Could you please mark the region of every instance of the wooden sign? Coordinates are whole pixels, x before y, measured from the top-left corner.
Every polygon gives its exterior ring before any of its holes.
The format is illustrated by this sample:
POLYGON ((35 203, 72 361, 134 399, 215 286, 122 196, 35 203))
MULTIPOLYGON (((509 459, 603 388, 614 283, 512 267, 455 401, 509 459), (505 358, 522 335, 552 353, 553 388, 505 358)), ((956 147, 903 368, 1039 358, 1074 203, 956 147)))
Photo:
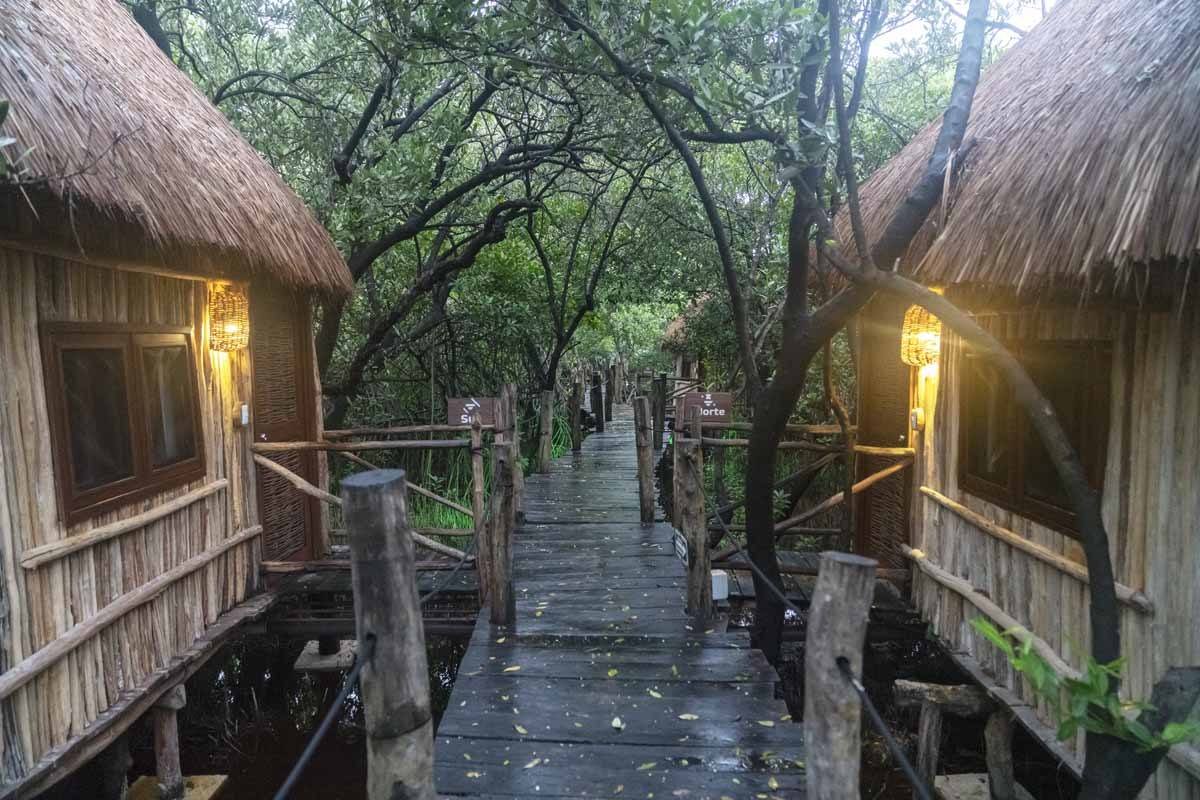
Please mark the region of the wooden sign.
POLYGON ((692 407, 699 406, 702 420, 706 422, 730 422, 733 418, 732 408, 733 402, 732 394, 728 392, 688 392, 683 395, 681 410, 677 418, 677 424, 686 424, 690 417, 692 407))
POLYGON ((473 417, 478 417, 482 425, 495 425, 495 409, 497 398, 491 397, 470 397, 466 398, 447 398, 447 420, 450 425, 470 425, 473 417))

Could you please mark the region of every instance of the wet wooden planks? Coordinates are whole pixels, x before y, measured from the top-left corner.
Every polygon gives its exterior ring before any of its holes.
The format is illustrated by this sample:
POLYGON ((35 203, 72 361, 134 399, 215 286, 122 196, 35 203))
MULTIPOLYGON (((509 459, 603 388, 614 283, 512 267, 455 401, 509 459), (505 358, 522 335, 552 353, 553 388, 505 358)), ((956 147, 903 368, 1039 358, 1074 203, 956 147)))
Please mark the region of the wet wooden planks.
POLYGON ((685 612, 685 572, 673 550, 669 524, 639 525, 632 413, 619 405, 606 432, 587 438, 582 455, 557 459, 548 474, 527 477, 526 525, 516 534, 514 571, 518 623, 510 629, 492 628, 481 614, 460 669, 436 742, 436 775, 439 794, 448 797, 730 798, 802 796, 804 786, 802 733, 775 695, 776 673, 743 633, 725 633, 719 624, 699 630, 685 612))

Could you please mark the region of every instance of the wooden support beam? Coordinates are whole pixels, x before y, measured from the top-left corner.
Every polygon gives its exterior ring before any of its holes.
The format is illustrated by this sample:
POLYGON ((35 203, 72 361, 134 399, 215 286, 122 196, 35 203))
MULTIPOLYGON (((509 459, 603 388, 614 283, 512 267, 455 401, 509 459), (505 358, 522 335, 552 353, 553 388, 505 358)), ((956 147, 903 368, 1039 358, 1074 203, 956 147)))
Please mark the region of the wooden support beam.
MULTIPOLYGON (((805 441, 780 441, 776 448, 780 450, 799 450, 822 453, 844 453, 844 448, 805 441)), ((702 442, 705 447, 720 448, 749 448, 749 439, 739 438, 721 438, 703 437, 702 442)))
POLYGON ((1013 727, 1011 713, 1001 708, 990 715, 985 726, 985 756, 989 780, 990 800, 1018 800, 1017 788, 1012 752, 1013 727))
POLYGON ((705 625, 712 616, 712 576, 707 539, 707 527, 705 523, 704 473, 703 452, 695 439, 677 439, 676 444, 677 451, 676 466, 679 472, 676 486, 680 519, 679 529, 687 544, 688 559, 687 584, 687 610, 699 626, 705 625))
POLYGON ((653 480, 652 447, 651 441, 652 429, 652 422, 650 418, 650 403, 647 397, 641 396, 633 398, 639 493, 639 504, 640 522, 644 527, 654 523, 655 511, 654 507, 655 501, 653 480))
POLYGON ((469 439, 439 439, 437 440, 408 440, 345 442, 319 441, 297 441, 258 443, 251 445, 251 450, 256 453, 265 454, 289 452, 317 451, 344 452, 407 449, 464 449, 470 446, 469 439))
MULTIPOLYGON (((920 492, 937 505, 951 512, 981 531, 1022 551, 1086 584, 1090 581, 1086 567, 1031 541, 991 520, 929 487, 921 486, 920 492)), ((1118 582, 1115 586, 1117 599, 1144 614, 1154 615, 1154 603, 1143 593, 1118 582)))
MULTIPOLYGON (((483 552, 487 545, 487 522, 485 508, 485 497, 484 472, 481 425, 476 417, 471 428, 471 469, 472 479, 471 490, 473 531, 477 555, 483 552)), ((480 603, 484 603, 486 599, 486 583, 481 579, 479 586, 480 603)), ((487 562, 479 567, 481 577, 486 573, 490 566, 487 562)), ((501 415, 501 419, 507 423, 507 413, 501 415)))
POLYGON ((506 402, 508 406, 507 418, 510 423, 511 432, 507 440, 512 444, 513 502, 516 524, 523 524, 525 512, 525 477, 522 459, 522 439, 519 400, 516 384, 512 383, 507 383, 502 386, 501 398, 507 398, 506 402))
MULTIPOLYGON (((800 434, 818 436, 830 436, 841 435, 842 430, 837 424, 788 424, 785 428, 786 433, 800 434)), ((704 430, 726 430, 749 431, 753 429, 753 422, 726 422, 704 421, 704 430)), ((851 432, 857 431, 857 426, 851 426, 851 432)))
POLYGON ((490 611, 490 620, 493 625, 512 625, 515 621, 515 596, 512 579, 512 536, 515 525, 515 508, 513 492, 513 463, 515 451, 512 445, 506 442, 493 447, 493 489, 490 509, 488 542, 489 550, 488 587, 487 594, 490 611))
MULTIPOLYGON (((405 481, 409 491, 423 496, 435 502, 459 512, 469 517, 473 517, 472 510, 447 498, 409 481, 405 481)), ((367 469, 378 469, 379 466, 351 452, 338 450, 336 454, 367 469)), ((481 430, 487 430, 489 426, 481 426, 481 430)))
MULTIPOLYGON (((812 518, 843 503, 845 499, 845 490, 834 495, 811 508, 780 522, 775 525, 775 532, 777 536, 791 528, 795 527, 812 518)), ((862 492, 879 482, 904 469, 911 465, 912 461, 905 461, 878 471, 855 483, 851 488, 851 494, 857 494, 862 492)))
POLYGON ((211 482, 140 514, 95 528, 87 533, 68 537, 63 540, 28 549, 22 555, 21 564, 24 569, 33 569, 94 545, 146 527, 172 514, 185 509, 217 492, 224 490, 228 485, 228 480, 223 478, 211 482))
MULTIPOLYGON (((936 780, 940 749, 943 715, 942 709, 935 702, 923 702, 920 706, 920 712, 918 721, 917 748, 915 769, 924 786, 933 786, 936 780)), ((913 800, 922 800, 922 796, 915 786, 913 792, 913 800)))
POLYGON ((599 373, 593 373, 591 380, 592 384, 591 389, 591 409, 596 433, 603 433, 605 430, 605 418, 603 394, 601 384, 602 380, 599 373))
POLYGON ((552 455, 554 412, 554 390, 543 390, 540 395, 539 418, 539 436, 537 456, 536 461, 538 474, 548 474, 552 455))
POLYGON ((654 416, 652 442, 653 448, 656 452, 662 448, 665 430, 666 396, 666 373, 661 373, 653 382, 653 391, 652 412, 654 416))
MULTIPOLYGON (((283 477, 302 493, 332 505, 342 506, 342 499, 312 484, 301 476, 266 457, 257 453, 253 455, 255 463, 283 477)), ((467 557, 463 551, 436 541, 423 534, 414 531, 413 536, 416 542, 427 549, 460 559, 467 557)), ((444 535, 447 530, 456 532, 460 529, 428 529, 444 535)), ((460 534, 466 535, 467 531, 463 529, 460 534)))
POLYGON ((583 440, 582 429, 582 407, 583 387, 581 381, 573 381, 569 404, 569 416, 571 431, 572 453, 581 453, 583 440))
POLYGON ((804 733, 807 752, 807 800, 858 800, 861 753, 861 701, 839 668, 838 659, 845 659, 855 675, 862 675, 863 652, 870 607, 873 596, 876 561, 846 553, 826 552, 821 554, 820 570, 810 608, 805 649, 804 733))
POLYGON ((927 703, 932 703, 946 713, 965 718, 981 718, 989 715, 996 710, 997 704, 982 687, 967 684, 949 685, 934 684, 900 679, 893 684, 893 695, 897 706, 901 708, 918 708, 927 703))
POLYGON ((915 449, 910 447, 885 447, 857 444, 855 444, 854 449, 855 453, 862 455, 892 457, 911 458, 915 456, 915 449))
MULTIPOLYGON (((439 433, 445 432, 466 433, 470 431, 470 425, 454 424, 436 424, 432 425, 397 426, 393 427, 369 427, 350 429, 341 429, 324 431, 323 435, 325 439, 339 439, 357 436, 372 436, 439 433)), ((491 432, 497 429, 497 425, 484 425, 482 429, 486 432, 491 432)))
POLYGON ((367 742, 368 769, 367 794, 369 800, 395 799, 398 791, 410 800, 437 800, 433 779, 433 725, 424 634, 415 567, 415 550, 407 515, 405 479, 401 470, 379 470, 354 475, 342 482, 343 513, 349 530, 356 625, 365 659, 360 678, 367 742))
POLYGON ((160 697, 153 707, 150 714, 153 733, 159 800, 179 800, 184 797, 184 783, 180 763, 177 713, 186 703, 186 692, 183 684, 178 684, 160 697))
POLYGON ((604 416, 606 422, 611 422, 613 418, 613 407, 615 387, 615 367, 609 365, 606 369, 605 373, 604 400, 604 416))

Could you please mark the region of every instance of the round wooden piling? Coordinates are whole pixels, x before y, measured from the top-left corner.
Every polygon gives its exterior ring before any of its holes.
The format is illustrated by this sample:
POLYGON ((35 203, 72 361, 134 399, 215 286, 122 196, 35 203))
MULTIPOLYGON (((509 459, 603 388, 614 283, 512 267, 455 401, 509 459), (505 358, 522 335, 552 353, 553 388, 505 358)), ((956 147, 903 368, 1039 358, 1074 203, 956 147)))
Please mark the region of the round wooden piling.
POLYGON ((635 420, 635 439, 637 451, 637 462, 639 494, 640 523, 645 526, 653 525, 655 513, 654 509, 653 460, 651 441, 651 419, 649 398, 638 396, 633 401, 635 420))
POLYGON ((840 552, 826 552, 821 555, 819 573, 810 608, 805 648, 805 702, 804 715, 808 800, 858 800, 859 792, 861 701, 837 664, 839 658, 846 658, 854 675, 861 675, 864 643, 873 592, 876 560, 840 552))
POLYGON ((687 591, 687 610, 700 625, 706 624, 713 614, 712 582, 705 509, 703 451, 697 439, 682 439, 677 437, 675 444, 677 456, 675 463, 678 470, 678 479, 676 483, 680 524, 679 529, 687 542, 688 554, 687 591))
POLYGON ((355 613, 360 657, 366 658, 360 677, 367 736, 368 800, 389 800, 400 796, 409 800, 437 800, 433 780, 433 729, 423 623, 417 585, 414 544, 408 521, 405 476, 403 470, 377 470, 353 475, 342 482, 341 497, 350 546, 355 613))
POLYGON ((583 439, 581 424, 581 417, 583 393, 582 381, 575 381, 572 386, 572 391, 569 403, 569 413, 571 432, 572 452, 577 453, 581 452, 583 439))
POLYGON ((548 473, 552 454, 554 411, 554 390, 543 390, 540 397, 539 422, 539 440, 537 458, 537 472, 543 474, 548 473))
POLYGON ((603 433, 605 429, 605 417, 603 395, 601 384, 601 377, 599 373, 593 373, 592 377, 591 396, 591 409, 593 416, 596 433, 603 433))

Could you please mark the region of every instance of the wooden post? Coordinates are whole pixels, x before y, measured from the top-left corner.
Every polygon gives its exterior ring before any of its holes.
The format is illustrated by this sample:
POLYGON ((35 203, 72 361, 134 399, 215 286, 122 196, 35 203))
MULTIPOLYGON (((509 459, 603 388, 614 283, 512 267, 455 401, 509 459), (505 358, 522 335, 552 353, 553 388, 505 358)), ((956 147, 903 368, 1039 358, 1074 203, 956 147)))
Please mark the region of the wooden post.
POLYGON ((599 373, 593 373, 592 377, 591 400, 591 408, 597 433, 603 433, 605 429, 605 417, 603 395, 601 385, 601 377, 599 373))
POLYGON ((355 615, 360 658, 367 656, 360 678, 367 740, 368 773, 367 798, 374 800, 402 797, 412 800, 437 800, 433 780, 433 728, 423 622, 417 586, 413 537, 408 521, 405 476, 403 470, 376 470, 352 475, 341 483, 341 498, 350 547, 355 615))
POLYGON ((613 411, 614 395, 616 391, 615 380, 615 367, 611 365, 606 368, 605 373, 606 385, 604 395, 604 412, 606 421, 612 421, 613 417, 613 411))
POLYGON ((681 439, 677 436, 675 445, 678 455, 676 462, 679 472, 677 486, 680 515, 680 531, 687 543, 688 552, 687 609, 698 624, 703 626, 711 618, 713 604, 711 566, 709 552, 705 509, 703 451, 700 442, 695 438, 681 439))
POLYGON ((493 625, 512 625, 515 621, 515 597, 512 586, 512 535, 515 524, 515 511, 513 497, 513 446, 506 442, 494 446, 493 490, 490 504, 489 523, 491 527, 489 538, 490 585, 488 591, 490 611, 490 620, 493 625))
POLYGON ((653 428, 653 447, 655 451, 662 449, 665 426, 666 382, 666 373, 661 373, 654 381, 653 391, 654 395, 653 406, 654 419, 653 428))
POLYGON ((156 772, 160 800, 178 800, 184 796, 184 784, 180 763, 177 712, 186 705, 186 693, 183 684, 178 684, 161 696, 151 709, 151 720, 153 729, 156 772))
POLYGON ((989 780, 990 800, 1017 800, 1016 782, 1012 754, 1012 744, 1013 728, 1010 712, 1002 708, 993 712, 989 717, 985 726, 985 756, 989 780))
POLYGON ((637 453, 637 463, 639 490, 640 521, 643 526, 653 525, 654 519, 654 508, 653 467, 652 459, 650 406, 649 399, 643 396, 633 398, 635 421, 635 438, 637 453))
POLYGON ((552 459, 552 454, 554 411, 554 390, 543 390, 540 397, 539 422, 539 441, 537 457, 537 472, 543 474, 548 473, 550 463, 552 459))
MULTIPOLYGON (((927 700, 921 703, 918 725, 917 754, 916 772, 926 786, 932 787, 935 783, 939 758, 943 716, 942 708, 934 702, 927 700)), ((921 796, 914 786, 913 795, 914 800, 920 800, 921 796)))
MULTIPOLYGON (((478 592, 481 606, 486 603, 488 585, 486 577, 490 569, 488 554, 487 536, 488 532, 485 514, 485 487, 481 422, 477 416, 472 416, 471 438, 472 510, 476 552, 476 569, 479 583, 478 592)), ((500 424, 508 418, 502 402, 496 410, 496 423, 500 424)))
POLYGON ((574 381, 569 403, 569 414, 571 430, 572 452, 576 453, 581 452, 583 438, 581 424, 581 417, 583 390, 581 381, 574 381))
POLYGON ((807 800, 859 800, 860 740, 861 704, 855 691, 839 668, 837 659, 846 658, 854 675, 861 675, 865 636, 873 593, 876 561, 845 553, 827 552, 821 554, 819 575, 812 597, 806 637, 804 731, 807 754, 807 800))
POLYGON ((97 757, 99 772, 95 794, 96 800, 127 800, 129 793, 128 773, 133 764, 129 746, 129 733, 125 732, 118 735, 97 757))
POLYGON ((506 394, 508 399, 510 427, 511 431, 508 440, 513 446, 511 458, 513 473, 513 500, 517 524, 523 523, 525 514, 524 507, 525 485, 524 469, 521 457, 522 451, 519 400, 516 385, 512 383, 505 383, 502 388, 502 394, 506 394))

